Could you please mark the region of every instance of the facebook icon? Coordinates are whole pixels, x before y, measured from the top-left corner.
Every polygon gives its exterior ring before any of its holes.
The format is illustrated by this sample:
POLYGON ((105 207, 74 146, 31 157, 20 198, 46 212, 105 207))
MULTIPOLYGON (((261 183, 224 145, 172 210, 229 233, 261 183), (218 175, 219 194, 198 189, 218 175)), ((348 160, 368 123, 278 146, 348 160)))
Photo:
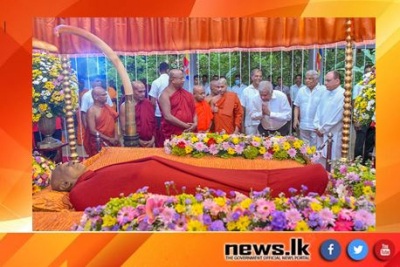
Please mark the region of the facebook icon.
POLYGON ((320 253, 323 258, 328 261, 333 261, 337 259, 340 255, 341 251, 341 247, 339 243, 336 240, 330 239, 328 240, 327 240, 321 245, 320 249, 320 253))

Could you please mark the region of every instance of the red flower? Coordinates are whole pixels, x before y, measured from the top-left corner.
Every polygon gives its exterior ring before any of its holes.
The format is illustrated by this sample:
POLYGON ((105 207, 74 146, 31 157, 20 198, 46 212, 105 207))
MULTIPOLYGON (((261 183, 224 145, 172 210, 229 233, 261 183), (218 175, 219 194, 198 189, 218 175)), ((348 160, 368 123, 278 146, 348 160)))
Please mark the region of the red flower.
POLYGON ((180 148, 184 149, 186 145, 185 142, 182 141, 180 142, 176 145, 180 148))
POLYGON ((207 143, 208 146, 211 146, 212 144, 216 144, 216 142, 214 138, 210 138, 207 143))
POLYGON ((352 229, 353 225, 354 225, 352 221, 342 220, 344 219, 340 218, 335 222, 335 225, 334 230, 337 231, 352 231, 352 229))
POLYGON ((268 151, 268 153, 273 154, 274 154, 274 150, 271 148, 269 148, 268 151))

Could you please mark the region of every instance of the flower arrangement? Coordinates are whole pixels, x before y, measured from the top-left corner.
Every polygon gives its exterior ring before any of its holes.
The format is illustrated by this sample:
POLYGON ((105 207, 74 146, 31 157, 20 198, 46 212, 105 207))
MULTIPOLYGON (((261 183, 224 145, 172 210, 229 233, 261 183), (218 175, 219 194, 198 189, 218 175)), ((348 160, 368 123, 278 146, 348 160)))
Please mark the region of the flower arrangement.
POLYGON ((353 115, 354 122, 360 125, 370 125, 375 114, 376 98, 376 82, 375 69, 373 71, 364 75, 363 80, 358 83, 361 87, 361 93, 356 98, 354 104, 354 117, 353 115))
POLYGON ((178 136, 173 136, 171 140, 166 140, 164 144, 165 153, 181 156, 190 155, 194 157, 202 157, 206 155, 212 155, 224 158, 229 158, 241 156, 247 159, 253 159, 261 155, 266 160, 273 159, 282 160, 287 159, 291 159, 303 164, 307 163, 310 158, 312 162, 316 162, 319 158, 320 154, 314 146, 310 146, 303 141, 292 136, 276 136, 270 137, 220 134, 216 133, 184 133, 178 136))
POLYGON ((51 161, 41 156, 37 153, 34 153, 32 157, 32 190, 33 194, 40 191, 41 190, 49 185, 50 181, 51 173, 55 168, 55 164, 51 161))
POLYGON ((81 231, 366 231, 375 230, 375 205, 373 201, 375 193, 374 180, 375 176, 373 169, 354 163, 348 164, 335 165, 332 175, 331 180, 337 182, 328 188, 325 195, 321 196, 311 192, 304 186, 289 189, 290 197, 282 194, 275 198, 270 197, 270 189, 266 188, 260 192, 250 192, 249 197, 233 191, 227 195, 224 191, 198 187, 195 194, 186 194, 184 187, 179 195, 173 182, 166 182, 167 195, 157 195, 149 193, 147 186, 141 189, 127 197, 113 198, 106 205, 93 208, 87 208, 79 224, 74 226, 72 230, 81 231), (340 181, 347 186, 357 187, 357 182, 353 174, 358 174, 362 182, 363 190, 336 190, 335 188, 340 181), (174 190, 177 195, 169 196, 170 190, 174 190))
MULTIPOLYGON (((60 59, 56 56, 44 53, 34 53, 32 61, 32 121, 37 123, 42 116, 49 118, 66 115, 64 95, 62 84, 63 77, 61 63, 60 59)), ((74 111, 78 105, 77 91, 78 89, 76 77, 72 72, 70 79, 71 83, 71 102, 74 111)))

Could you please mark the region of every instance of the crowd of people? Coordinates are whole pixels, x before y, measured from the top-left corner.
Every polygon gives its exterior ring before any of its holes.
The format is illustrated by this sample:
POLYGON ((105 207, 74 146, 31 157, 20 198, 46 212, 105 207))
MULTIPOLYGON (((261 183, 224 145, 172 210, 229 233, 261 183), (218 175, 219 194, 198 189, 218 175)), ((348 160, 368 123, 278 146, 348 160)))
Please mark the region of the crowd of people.
MULTIPOLYGON (((326 159, 326 142, 330 132, 333 136, 332 159, 340 159, 344 97, 344 90, 341 86, 341 78, 338 71, 329 71, 325 77, 325 86, 319 83, 319 73, 314 70, 306 71, 305 84, 302 84, 302 75, 296 75, 294 84, 289 87, 283 84, 282 78, 278 77, 276 85, 272 84, 269 76, 264 81, 262 71, 256 68, 251 71, 251 85, 242 84, 240 75, 235 75, 235 85, 229 88, 226 77, 215 75, 209 83, 207 75, 194 75, 194 84, 190 91, 183 88, 185 80, 184 73, 178 69, 169 69, 168 63, 162 62, 159 67, 159 78, 154 80, 148 93, 148 99, 146 85, 139 80, 132 83, 135 105, 137 130, 141 147, 162 147, 165 140, 186 131, 195 132, 222 132, 227 134, 268 135, 278 133, 285 136, 295 132, 303 140, 323 150, 323 155, 326 159)), ((84 147, 89 157, 97 153, 99 136, 102 145, 113 146, 119 145, 121 136, 125 133, 126 116, 124 103, 120 103, 119 115, 112 106, 116 105, 102 80, 97 78, 92 80, 91 89, 81 95, 81 118, 85 130, 84 147), (117 127, 118 115, 120 119, 120 128, 117 127)), ((373 137, 369 129, 357 126, 356 156, 369 157, 364 151, 370 151, 373 137), (367 135, 369 141, 364 145, 367 135)))

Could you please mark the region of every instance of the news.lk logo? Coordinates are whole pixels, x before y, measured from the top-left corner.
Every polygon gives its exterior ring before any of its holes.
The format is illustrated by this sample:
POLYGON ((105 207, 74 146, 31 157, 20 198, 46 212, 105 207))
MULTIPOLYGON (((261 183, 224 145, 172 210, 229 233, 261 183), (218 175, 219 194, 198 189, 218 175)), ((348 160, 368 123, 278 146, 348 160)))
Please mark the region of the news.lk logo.
POLYGON ((384 239, 386 240, 380 240, 375 244, 374 249, 374 253, 377 258, 382 261, 386 261, 390 260, 395 252, 395 247, 392 241, 388 240, 384 239))
POLYGON ((368 254, 368 246, 365 241, 364 241, 360 239, 356 239, 352 241, 351 241, 348 246, 347 248, 347 252, 350 258, 356 261, 359 261, 364 259, 368 254))
POLYGON ((274 243, 258 244, 252 243, 230 244, 225 244, 224 249, 224 255, 226 260, 231 261, 266 261, 264 260, 273 261, 309 261, 311 257, 310 255, 309 248, 310 244, 304 242, 302 238, 290 238, 290 245, 287 250, 285 244, 281 243, 274 243))
POLYGON ((340 256, 341 252, 341 247, 339 243, 335 240, 331 239, 327 240, 320 246, 320 253, 323 258, 328 261, 333 261, 337 259, 340 256))

